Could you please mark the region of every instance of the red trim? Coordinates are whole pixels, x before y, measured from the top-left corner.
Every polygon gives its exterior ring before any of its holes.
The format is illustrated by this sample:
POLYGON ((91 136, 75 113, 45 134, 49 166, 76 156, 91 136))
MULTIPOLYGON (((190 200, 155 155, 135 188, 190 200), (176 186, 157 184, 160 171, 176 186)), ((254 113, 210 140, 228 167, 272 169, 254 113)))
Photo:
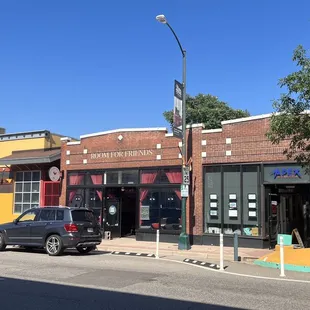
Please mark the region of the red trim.
POLYGON ((42 188, 40 200, 41 202, 41 206, 43 207, 49 205, 55 205, 55 206, 59 205, 60 191, 60 181, 56 182, 50 181, 42 181, 42 188), (50 190, 48 192, 47 189, 48 185, 50 188, 50 190))
POLYGON ((44 206, 45 188, 44 183, 44 180, 43 182, 41 178, 40 183, 40 206, 44 206))

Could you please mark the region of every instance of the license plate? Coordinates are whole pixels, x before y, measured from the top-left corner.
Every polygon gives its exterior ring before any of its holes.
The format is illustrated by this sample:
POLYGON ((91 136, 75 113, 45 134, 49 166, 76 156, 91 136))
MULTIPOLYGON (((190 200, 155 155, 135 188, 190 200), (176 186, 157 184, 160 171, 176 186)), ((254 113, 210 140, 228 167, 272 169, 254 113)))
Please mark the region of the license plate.
POLYGON ((93 232, 93 228, 89 228, 88 227, 87 232, 92 233, 93 232))

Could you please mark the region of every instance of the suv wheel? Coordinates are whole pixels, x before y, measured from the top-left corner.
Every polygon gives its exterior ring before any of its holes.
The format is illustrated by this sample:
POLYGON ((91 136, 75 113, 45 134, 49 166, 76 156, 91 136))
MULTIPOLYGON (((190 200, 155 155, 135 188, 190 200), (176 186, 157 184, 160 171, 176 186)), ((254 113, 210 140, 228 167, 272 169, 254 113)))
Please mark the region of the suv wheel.
POLYGON ((93 250, 95 250, 95 247, 93 246, 89 247, 77 247, 76 249, 82 254, 86 254, 92 251, 93 250))
POLYGON ((0 233, 0 251, 4 251, 6 247, 5 241, 3 233, 0 233))
POLYGON ((63 243, 61 238, 57 235, 51 235, 46 239, 45 248, 47 253, 51 256, 57 256, 62 254, 63 250, 63 243))

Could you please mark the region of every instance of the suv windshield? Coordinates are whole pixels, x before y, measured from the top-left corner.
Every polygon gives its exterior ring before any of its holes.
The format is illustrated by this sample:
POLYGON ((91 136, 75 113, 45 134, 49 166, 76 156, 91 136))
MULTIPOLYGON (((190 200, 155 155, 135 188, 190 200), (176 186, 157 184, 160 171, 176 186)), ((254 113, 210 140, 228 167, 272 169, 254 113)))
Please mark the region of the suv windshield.
POLYGON ((92 211, 84 210, 75 210, 71 212, 72 214, 72 220, 74 221, 81 222, 85 222, 85 221, 89 222, 93 222, 94 220, 94 216, 92 211))

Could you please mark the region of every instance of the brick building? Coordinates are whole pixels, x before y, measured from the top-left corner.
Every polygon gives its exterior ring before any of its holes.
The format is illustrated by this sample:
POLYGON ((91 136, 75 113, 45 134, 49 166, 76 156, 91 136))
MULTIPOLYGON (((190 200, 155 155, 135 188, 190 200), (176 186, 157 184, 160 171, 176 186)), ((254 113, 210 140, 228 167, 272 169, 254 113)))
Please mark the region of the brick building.
MULTIPOLYGON (((205 130, 201 124, 193 125, 187 129, 188 139, 188 157, 192 159, 191 172, 191 184, 187 207, 187 229, 194 244, 217 244, 219 239, 218 234, 223 231, 227 245, 232 244, 233 233, 239 233, 239 246, 266 247, 275 242, 278 233, 291 233, 293 228, 298 228, 303 239, 307 239, 307 220, 303 212, 303 206, 309 199, 309 187, 310 179, 303 169, 292 162, 288 162, 282 153, 285 144, 274 146, 266 139, 266 133, 269 127, 270 114, 222 122, 222 129, 205 130)), ((181 156, 180 152, 181 142, 164 128, 140 128, 115 130, 81 136, 80 141, 71 142, 63 138, 61 161, 61 168, 63 172, 61 204, 71 206, 85 206, 93 208, 102 226, 116 237, 135 235, 138 240, 155 240, 154 232, 160 227, 162 241, 176 242, 181 229, 181 156)))

